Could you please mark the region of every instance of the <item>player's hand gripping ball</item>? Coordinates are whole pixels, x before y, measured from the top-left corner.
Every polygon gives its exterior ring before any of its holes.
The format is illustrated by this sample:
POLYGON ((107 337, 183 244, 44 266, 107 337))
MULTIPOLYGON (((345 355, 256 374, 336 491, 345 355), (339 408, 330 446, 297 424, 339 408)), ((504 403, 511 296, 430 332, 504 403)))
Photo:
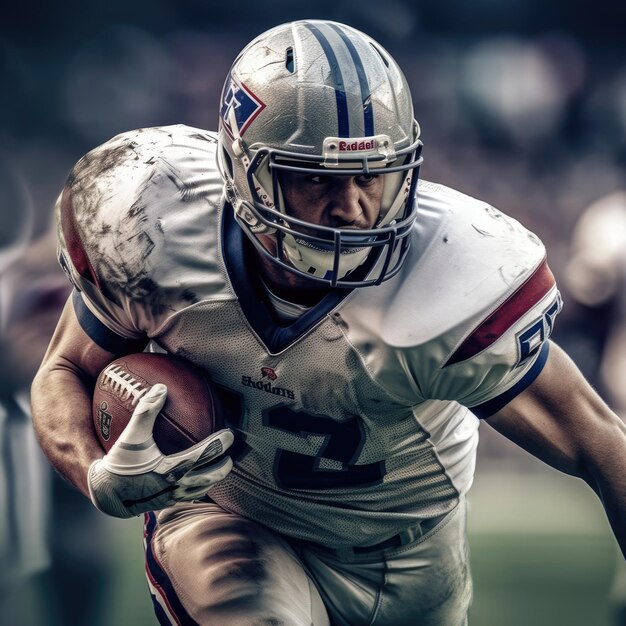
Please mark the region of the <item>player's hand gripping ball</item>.
POLYGON ((118 517, 128 517, 148 511, 161 509, 183 500, 192 500, 202 496, 216 482, 224 478, 232 467, 232 460, 223 454, 234 441, 233 432, 225 429, 216 396, 201 370, 183 359, 171 355, 140 353, 120 358, 108 365, 98 377, 93 398, 94 424, 99 440, 108 454, 91 464, 88 475, 89 491, 94 505, 103 512, 118 517))

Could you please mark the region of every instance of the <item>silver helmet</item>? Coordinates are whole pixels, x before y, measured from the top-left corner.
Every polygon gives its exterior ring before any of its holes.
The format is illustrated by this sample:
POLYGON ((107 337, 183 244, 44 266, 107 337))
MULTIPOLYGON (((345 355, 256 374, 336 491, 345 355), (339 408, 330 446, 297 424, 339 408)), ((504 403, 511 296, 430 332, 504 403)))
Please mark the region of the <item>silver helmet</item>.
POLYGON ((408 250, 409 232, 417 214, 415 191, 421 157, 420 127, 414 119, 411 95, 405 78, 394 59, 372 38, 346 25, 328 21, 308 20, 279 25, 256 38, 236 57, 221 94, 218 159, 228 199, 234 209, 237 221, 259 251, 289 271, 334 287, 367 286, 389 279, 399 271, 408 250), (279 179, 279 171, 346 176, 383 175, 384 183, 380 215, 374 229, 362 230, 316 225, 289 215, 283 200, 279 179), (272 237, 276 244, 273 254, 257 239, 260 234, 272 237), (367 261, 364 271, 354 272, 367 261))

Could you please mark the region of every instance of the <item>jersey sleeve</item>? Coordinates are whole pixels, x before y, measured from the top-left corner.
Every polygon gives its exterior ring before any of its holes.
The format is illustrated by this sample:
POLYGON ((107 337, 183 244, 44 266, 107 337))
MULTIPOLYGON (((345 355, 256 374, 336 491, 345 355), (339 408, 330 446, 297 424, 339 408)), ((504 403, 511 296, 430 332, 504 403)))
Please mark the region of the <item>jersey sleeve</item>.
POLYGON ((215 138, 213 134, 181 125, 136 130, 121 134, 88 153, 72 169, 56 206, 59 260, 77 291, 73 301, 78 319, 95 341, 102 341, 114 335, 127 341, 143 341, 157 336, 170 317, 182 309, 225 289, 222 268, 214 252, 218 245, 218 215, 223 184, 215 163, 215 138))
POLYGON ((562 303, 553 275, 544 259, 526 280, 491 309, 468 325, 452 349, 448 351, 440 367, 435 368, 426 394, 433 399, 454 400, 467 407, 479 418, 485 418, 497 412, 532 383, 541 371, 547 359, 549 350, 549 338, 557 315, 561 309, 562 303))
POLYGON ((145 273, 145 268, 139 268, 134 258, 144 253, 145 247, 139 239, 142 232, 139 220, 132 218, 131 211, 144 181, 149 178, 153 166, 149 164, 133 165, 133 150, 136 139, 129 133, 125 133, 96 148, 79 160, 70 173, 56 204, 56 212, 59 261, 77 292, 73 302, 78 319, 93 318, 120 337, 135 340, 146 335, 126 295, 128 286, 139 279, 135 268, 145 273))
POLYGON ((113 354, 125 354, 143 351, 148 342, 146 335, 136 338, 129 338, 126 334, 112 329, 115 325, 110 317, 96 315, 88 303, 89 301, 83 298, 81 292, 75 289, 72 294, 72 303, 76 317, 83 331, 97 344, 105 350, 113 354))

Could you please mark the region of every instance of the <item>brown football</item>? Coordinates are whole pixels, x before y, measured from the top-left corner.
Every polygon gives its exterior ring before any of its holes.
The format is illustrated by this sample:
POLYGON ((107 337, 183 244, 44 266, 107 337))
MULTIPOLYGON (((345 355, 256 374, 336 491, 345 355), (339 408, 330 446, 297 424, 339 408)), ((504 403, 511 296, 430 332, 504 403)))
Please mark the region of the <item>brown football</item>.
POLYGON ((104 368, 97 379, 93 395, 93 422, 101 445, 108 451, 126 426, 140 398, 156 383, 165 384, 169 390, 165 404, 154 425, 153 434, 156 444, 164 454, 171 454, 187 448, 223 427, 223 420, 220 412, 216 393, 202 370, 187 360, 172 355, 156 353, 135 353, 116 359, 104 368))

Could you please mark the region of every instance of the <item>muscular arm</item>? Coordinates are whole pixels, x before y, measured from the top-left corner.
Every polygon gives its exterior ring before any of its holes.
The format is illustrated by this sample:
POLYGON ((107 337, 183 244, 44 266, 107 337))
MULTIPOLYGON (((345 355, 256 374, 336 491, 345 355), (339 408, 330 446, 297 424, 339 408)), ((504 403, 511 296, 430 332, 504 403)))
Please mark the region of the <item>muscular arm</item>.
POLYGON ((541 374, 527 389, 487 421, 495 429, 543 461, 564 472, 582 478, 594 489, 601 499, 614 532, 623 552, 626 557, 626 426, 609 408, 586 381, 572 361, 559 347, 552 343, 549 358, 541 374))
POLYGON ((124 518, 173 505, 182 500, 191 500, 204 495, 213 484, 226 476, 232 467, 232 459, 222 453, 233 443, 234 435, 229 429, 221 429, 186 449, 166 457, 153 442, 152 428, 166 398, 166 386, 156 384, 139 401, 128 424, 106 456, 98 441, 92 424, 91 411, 92 386, 100 371, 118 355, 103 350, 84 333, 75 315, 72 303, 67 303, 40 369, 33 383, 31 395, 33 420, 41 446, 55 468, 87 496, 99 510, 112 516, 124 518))
POLYGON ((84 332, 75 316, 72 304, 68 300, 64 309, 43 361, 33 383, 31 392, 32 412, 35 430, 41 446, 52 465, 88 497, 87 474, 91 462, 103 456, 104 452, 98 443, 91 419, 91 399, 93 382, 104 366, 117 357, 97 346, 84 332))

